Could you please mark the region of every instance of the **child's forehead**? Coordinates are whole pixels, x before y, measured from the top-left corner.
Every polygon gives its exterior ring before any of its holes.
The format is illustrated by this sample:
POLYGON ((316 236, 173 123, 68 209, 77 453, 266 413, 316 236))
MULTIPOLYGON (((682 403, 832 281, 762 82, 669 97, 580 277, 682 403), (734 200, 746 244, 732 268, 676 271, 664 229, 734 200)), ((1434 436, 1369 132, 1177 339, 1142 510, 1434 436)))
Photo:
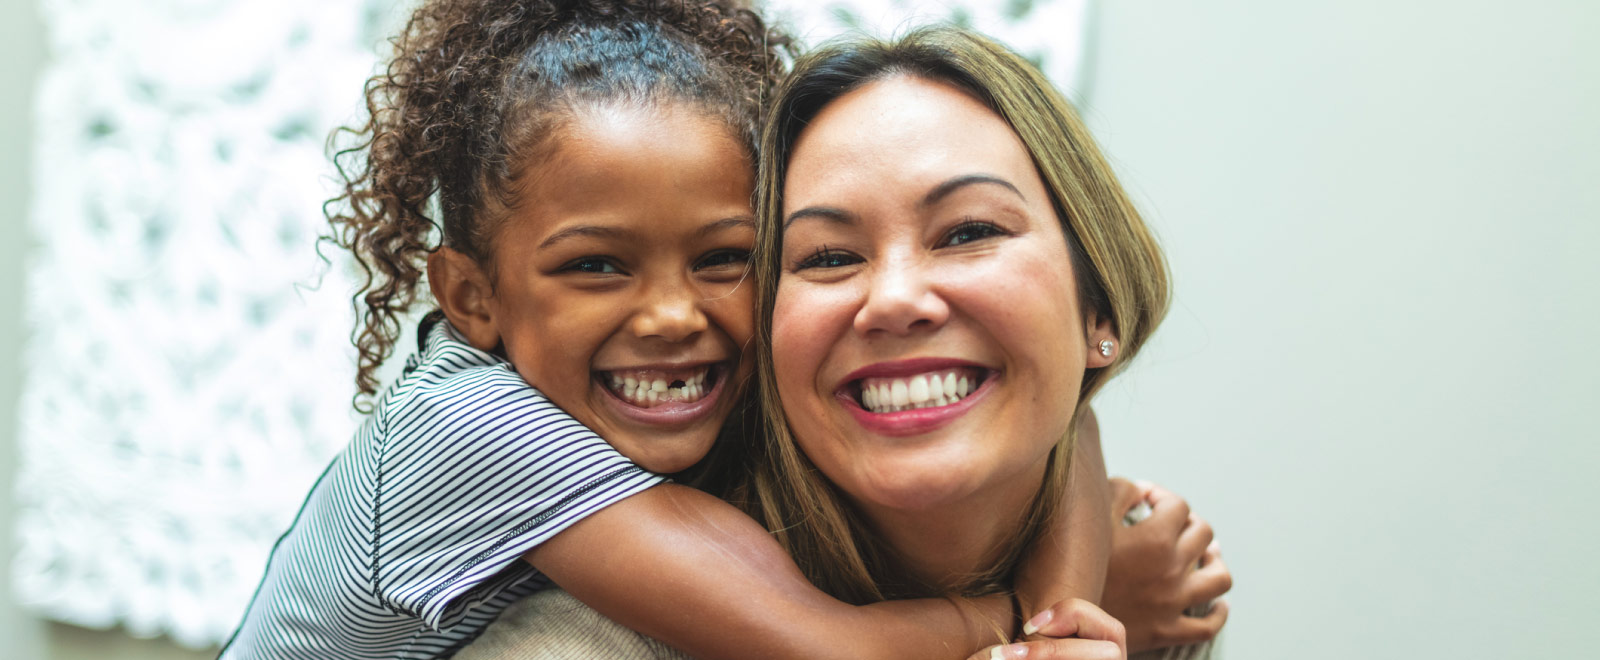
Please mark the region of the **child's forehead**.
POLYGON ((607 102, 572 107, 558 122, 552 122, 542 151, 522 164, 522 176, 608 165, 618 161, 664 157, 670 153, 681 155, 691 154, 745 168, 754 167, 740 132, 717 113, 688 102, 642 103, 607 102))
POLYGON ((691 108, 617 107, 576 115, 564 126, 546 154, 523 167, 511 191, 514 198, 512 216, 520 223, 533 223, 520 231, 542 236, 559 232, 575 219, 611 226, 636 226, 653 230, 682 222, 711 223, 726 218, 751 218, 750 196, 753 189, 753 166, 737 136, 716 116, 691 108))

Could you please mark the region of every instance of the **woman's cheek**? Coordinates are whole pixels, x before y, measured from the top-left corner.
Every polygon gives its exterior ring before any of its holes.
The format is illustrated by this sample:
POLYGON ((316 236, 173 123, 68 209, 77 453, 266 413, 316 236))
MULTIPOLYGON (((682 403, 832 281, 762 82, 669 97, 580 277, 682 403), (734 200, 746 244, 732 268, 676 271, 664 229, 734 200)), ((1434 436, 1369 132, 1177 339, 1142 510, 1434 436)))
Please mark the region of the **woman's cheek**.
POLYGON ((773 313, 773 362, 781 398, 792 424, 795 419, 817 414, 825 403, 821 398, 820 374, 831 348, 840 338, 838 319, 843 313, 828 287, 800 281, 780 282, 773 313))

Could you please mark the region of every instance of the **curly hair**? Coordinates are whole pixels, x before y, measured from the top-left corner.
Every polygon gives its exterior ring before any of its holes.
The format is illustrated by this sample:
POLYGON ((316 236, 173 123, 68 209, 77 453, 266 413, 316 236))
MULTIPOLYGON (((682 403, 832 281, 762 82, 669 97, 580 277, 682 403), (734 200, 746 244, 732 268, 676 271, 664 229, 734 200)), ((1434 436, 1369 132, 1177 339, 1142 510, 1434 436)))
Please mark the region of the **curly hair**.
POLYGON ((586 2, 523 0, 429 0, 417 9, 393 44, 395 51, 385 70, 366 81, 366 122, 336 130, 331 141, 352 134, 355 144, 333 155, 344 190, 323 207, 332 228, 326 239, 353 253, 365 279, 352 300, 358 316, 351 338, 358 351, 355 408, 366 413, 379 386, 375 370, 394 351, 403 318, 418 304, 426 257, 441 244, 466 254, 493 272, 492 238, 498 222, 512 209, 517 172, 546 152, 566 120, 585 107, 617 103, 639 105, 684 101, 727 123, 753 159, 759 108, 794 56, 790 38, 768 27, 753 11, 734 1, 592 0, 586 2))

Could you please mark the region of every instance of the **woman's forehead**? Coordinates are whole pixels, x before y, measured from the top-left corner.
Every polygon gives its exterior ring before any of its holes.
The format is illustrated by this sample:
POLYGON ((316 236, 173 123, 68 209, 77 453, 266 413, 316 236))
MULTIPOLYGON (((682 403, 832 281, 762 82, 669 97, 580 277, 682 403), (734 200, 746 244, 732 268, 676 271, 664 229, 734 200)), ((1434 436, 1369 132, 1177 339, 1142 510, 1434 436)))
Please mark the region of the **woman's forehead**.
POLYGON ((801 133, 792 152, 785 181, 784 204, 787 210, 817 203, 836 203, 848 200, 837 198, 865 195, 892 195, 920 199, 952 178, 979 175, 1005 180, 1030 199, 1043 198, 1043 189, 1025 146, 1001 117, 965 91, 945 83, 911 76, 897 76, 870 83, 842 96, 823 108, 801 133))

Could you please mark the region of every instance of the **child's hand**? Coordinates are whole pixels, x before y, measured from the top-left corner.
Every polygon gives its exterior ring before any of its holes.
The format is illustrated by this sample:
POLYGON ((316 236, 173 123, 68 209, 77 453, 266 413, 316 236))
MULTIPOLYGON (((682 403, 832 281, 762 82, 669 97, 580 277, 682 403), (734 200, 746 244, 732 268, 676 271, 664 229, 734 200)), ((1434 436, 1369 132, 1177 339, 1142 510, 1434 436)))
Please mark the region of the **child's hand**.
POLYGON ((1128 648, 1133 652, 1206 641, 1215 638, 1228 616, 1228 605, 1219 598, 1231 588, 1232 577, 1221 558, 1210 524, 1190 512, 1187 502, 1168 490, 1149 484, 1135 484, 1121 478, 1111 479, 1112 503, 1113 545, 1102 602, 1106 610, 1126 625, 1128 648))
POLYGON ((1046 638, 1037 640, 991 647, 972 656, 969 660, 1012 658, 1025 658, 1032 660, 1125 660, 1127 652, 1123 625, 1100 608, 1083 599, 1069 599, 1058 603, 1032 617, 1024 626, 1023 634, 1046 638))

